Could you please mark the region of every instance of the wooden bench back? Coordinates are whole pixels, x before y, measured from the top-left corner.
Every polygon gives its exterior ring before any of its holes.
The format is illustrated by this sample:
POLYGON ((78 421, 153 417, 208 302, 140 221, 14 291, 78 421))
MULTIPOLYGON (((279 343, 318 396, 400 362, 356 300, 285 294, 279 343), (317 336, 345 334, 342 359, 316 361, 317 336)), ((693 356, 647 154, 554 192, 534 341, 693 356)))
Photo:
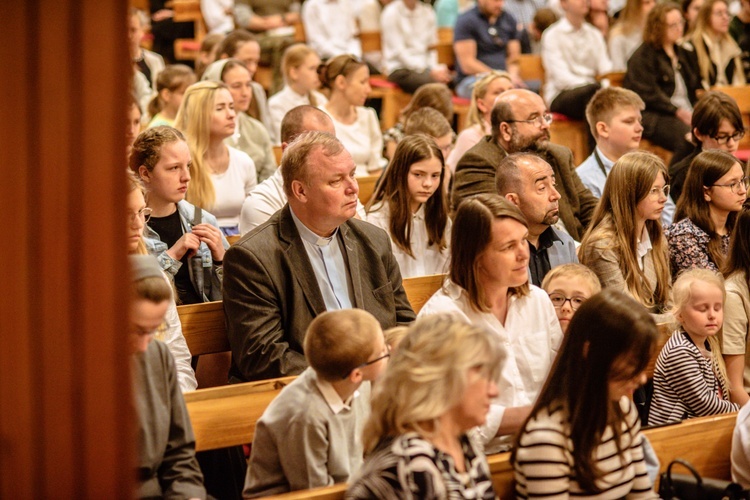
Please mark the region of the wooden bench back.
POLYGON ((427 301, 435 292, 439 290, 446 277, 445 273, 444 274, 433 275, 403 279, 403 286, 408 299, 415 313, 418 314, 421 309, 427 301))
MULTIPOLYGON (((732 435, 737 413, 723 415, 704 417, 688 420, 681 423, 644 431, 659 458, 662 472, 664 472, 671 461, 677 458, 687 459, 703 477, 729 480, 731 476, 730 454, 732 435)), ((513 468, 510 461, 510 452, 487 456, 495 492, 501 498, 515 498, 513 476, 513 468)), ((329 487, 293 492, 268 498, 280 500, 339 500, 343 499, 346 488, 345 483, 329 487)), ((683 469, 675 472, 686 473, 683 469)))
POLYGON ((357 177, 357 180, 359 188, 359 192, 358 197, 360 201, 363 205, 367 204, 373 195, 375 190, 376 185, 380 175, 372 175, 370 176, 357 177))

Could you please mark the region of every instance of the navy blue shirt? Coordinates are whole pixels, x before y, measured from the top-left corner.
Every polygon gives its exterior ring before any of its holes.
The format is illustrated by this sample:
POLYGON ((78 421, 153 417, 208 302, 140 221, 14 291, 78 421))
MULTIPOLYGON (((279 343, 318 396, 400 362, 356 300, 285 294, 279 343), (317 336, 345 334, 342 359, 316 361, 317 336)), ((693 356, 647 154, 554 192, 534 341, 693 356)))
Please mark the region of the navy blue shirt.
MULTIPOLYGON (((503 11, 495 22, 491 25, 488 18, 476 6, 458 17, 454 30, 454 42, 465 40, 475 40, 477 47, 477 59, 491 68, 499 70, 507 70, 506 64, 507 46, 509 41, 519 39, 516 21, 511 14, 503 11)), ((457 72, 456 83, 468 76, 462 72, 458 60, 456 60, 456 68, 457 72)))

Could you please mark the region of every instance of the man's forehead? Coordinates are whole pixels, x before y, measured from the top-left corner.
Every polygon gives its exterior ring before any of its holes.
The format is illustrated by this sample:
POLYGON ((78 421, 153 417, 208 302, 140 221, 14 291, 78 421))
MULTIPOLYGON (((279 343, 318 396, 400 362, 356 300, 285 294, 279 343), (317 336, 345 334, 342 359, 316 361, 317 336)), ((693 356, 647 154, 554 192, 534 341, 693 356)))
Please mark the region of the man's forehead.
POLYGON ((535 112, 542 113, 546 111, 546 108, 543 101, 539 95, 521 95, 510 101, 510 106, 514 113, 518 112, 528 114, 535 112))
POLYGON ((308 157, 308 163, 315 170, 326 175, 335 173, 348 172, 351 170, 356 169, 356 165, 353 160, 350 154, 345 148, 340 153, 335 155, 327 155, 322 147, 319 146, 313 149, 308 157))

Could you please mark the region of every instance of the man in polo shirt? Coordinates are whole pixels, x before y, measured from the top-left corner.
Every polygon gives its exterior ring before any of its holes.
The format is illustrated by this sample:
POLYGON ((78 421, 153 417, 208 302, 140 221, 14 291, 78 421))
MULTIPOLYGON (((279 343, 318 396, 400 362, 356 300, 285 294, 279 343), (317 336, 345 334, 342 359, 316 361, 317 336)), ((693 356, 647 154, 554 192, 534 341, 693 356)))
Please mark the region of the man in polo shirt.
POLYGON ((528 222, 528 241, 530 252, 529 269, 531 282, 539 287, 547 273, 553 268, 562 264, 578 262, 574 240, 564 232, 556 230, 553 226, 558 220, 560 194, 555 187, 556 182, 554 170, 543 158, 531 153, 517 153, 505 157, 498 166, 496 174, 496 184, 497 192, 519 208, 528 222))
POLYGON ((477 0, 477 5, 458 17, 454 30, 454 50, 456 57, 456 94, 462 97, 470 99, 473 86, 479 75, 495 69, 508 71, 511 75, 514 83, 518 85, 522 83, 519 72, 518 57, 521 51, 520 36, 514 17, 503 10, 504 0, 477 0))

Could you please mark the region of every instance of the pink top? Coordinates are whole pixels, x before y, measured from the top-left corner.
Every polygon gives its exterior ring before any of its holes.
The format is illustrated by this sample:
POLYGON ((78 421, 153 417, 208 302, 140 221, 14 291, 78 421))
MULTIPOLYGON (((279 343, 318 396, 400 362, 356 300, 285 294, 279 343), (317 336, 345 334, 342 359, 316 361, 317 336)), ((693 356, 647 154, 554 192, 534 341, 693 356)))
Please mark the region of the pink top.
POLYGON ((484 130, 478 123, 463 130, 458 136, 454 147, 448 157, 446 164, 450 168, 451 172, 455 173, 457 164, 463 155, 480 141, 485 135, 490 133, 489 130, 484 130))

